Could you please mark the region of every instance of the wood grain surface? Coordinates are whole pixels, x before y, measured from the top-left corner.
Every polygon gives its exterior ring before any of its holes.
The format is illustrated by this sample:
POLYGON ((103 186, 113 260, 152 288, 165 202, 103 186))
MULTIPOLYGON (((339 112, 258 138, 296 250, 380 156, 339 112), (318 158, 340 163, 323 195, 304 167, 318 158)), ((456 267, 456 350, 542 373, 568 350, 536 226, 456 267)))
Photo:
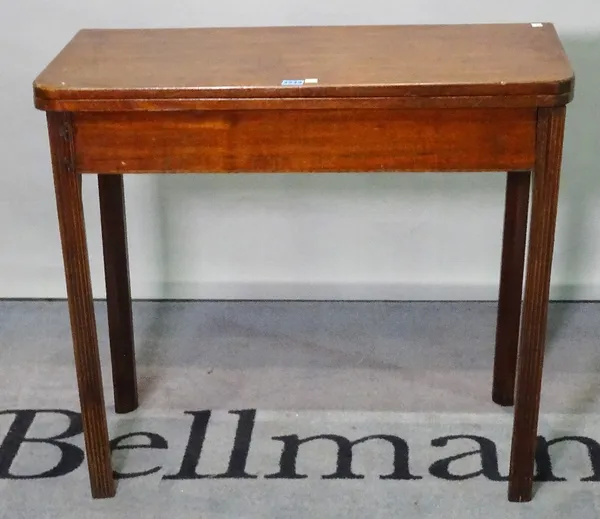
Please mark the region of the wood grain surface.
POLYGON ((522 315, 521 335, 518 353, 515 399, 515 412, 509 476, 509 500, 518 502, 531 500, 535 453, 547 324, 547 317, 560 177, 565 119, 565 107, 551 109, 541 109, 539 114, 536 165, 533 178, 531 220, 527 262, 527 273, 522 315))
POLYGON ((553 95, 561 103, 573 90, 573 72, 553 25, 545 22, 540 28, 527 24, 484 24, 460 25, 287 27, 164 29, 81 30, 34 82, 36 105, 43 109, 78 109, 71 101, 78 100, 80 110, 99 100, 128 100, 127 109, 140 109, 134 100, 146 103, 158 100, 189 99, 357 97, 518 96, 537 96, 547 104, 553 95), (282 80, 318 79, 318 83, 299 86, 282 86, 282 80))
POLYGON ((81 409, 81 414, 92 496, 97 498, 112 497, 115 491, 107 426, 95 316, 81 191, 81 176, 76 174, 69 166, 73 152, 71 118, 69 114, 49 113, 47 118, 52 156, 56 200, 63 256, 77 378, 81 409))
POLYGON ((275 172, 472 171, 505 171, 511 169, 531 169, 534 163, 536 110, 532 109, 459 109, 455 110, 335 110, 179 112, 83 113, 75 114, 76 169, 80 172, 105 173, 148 172, 275 172))

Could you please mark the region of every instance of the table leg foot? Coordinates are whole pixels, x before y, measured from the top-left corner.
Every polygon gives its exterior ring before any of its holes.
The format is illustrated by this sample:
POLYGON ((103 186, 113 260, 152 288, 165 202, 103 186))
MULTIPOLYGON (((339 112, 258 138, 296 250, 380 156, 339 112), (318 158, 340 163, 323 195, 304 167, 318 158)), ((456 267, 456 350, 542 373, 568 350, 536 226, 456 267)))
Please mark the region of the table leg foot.
POLYGON ((517 484, 513 485, 509 482, 508 500, 511 502, 528 502, 532 500, 532 483, 524 482, 521 487, 517 484))

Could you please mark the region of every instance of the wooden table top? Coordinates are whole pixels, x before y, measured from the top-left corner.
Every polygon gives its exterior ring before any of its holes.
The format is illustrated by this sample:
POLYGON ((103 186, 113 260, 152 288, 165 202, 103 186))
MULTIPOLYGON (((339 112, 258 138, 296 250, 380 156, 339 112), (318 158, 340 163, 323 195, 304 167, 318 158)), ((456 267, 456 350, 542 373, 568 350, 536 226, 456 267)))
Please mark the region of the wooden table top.
POLYGON ((573 87, 573 71, 553 25, 544 24, 483 24, 461 25, 284 27, 113 30, 89 29, 80 31, 38 77, 34 83, 36 106, 42 109, 61 109, 61 102, 70 101, 156 100, 225 98, 407 97, 459 96, 555 96, 569 97, 573 87), (281 83, 287 80, 304 80, 303 85, 281 83))

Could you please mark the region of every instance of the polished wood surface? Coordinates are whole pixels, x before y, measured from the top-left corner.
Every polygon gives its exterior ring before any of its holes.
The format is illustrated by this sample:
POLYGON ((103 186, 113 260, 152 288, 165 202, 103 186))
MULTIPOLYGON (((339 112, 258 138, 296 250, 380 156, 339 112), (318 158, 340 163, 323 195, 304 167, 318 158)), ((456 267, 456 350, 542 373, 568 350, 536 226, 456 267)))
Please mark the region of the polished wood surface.
POLYGON ((47 113, 47 120, 52 157, 55 192, 65 271, 67 293, 82 421, 92 496, 100 498, 113 496, 115 492, 103 391, 95 315, 94 310, 82 199, 81 177, 74 174, 70 166, 73 149, 71 137, 73 131, 70 114, 58 113, 47 113))
POLYGON ((77 130, 75 135, 76 167, 77 172, 108 173, 145 172, 333 172, 352 171, 370 172, 385 171, 502 171, 510 169, 531 169, 535 159, 536 110, 523 109, 391 110, 321 110, 181 112, 96 114, 92 113, 75 114, 77 130))
POLYGON ((263 172, 508 171, 492 399, 501 405, 515 404, 508 498, 512 501, 531 500, 551 267, 566 103, 573 97, 573 73, 552 24, 493 25, 338 27, 82 31, 33 83, 36 106, 47 111, 75 355, 92 493, 96 497, 111 497, 114 493, 90 281, 81 192, 81 173, 98 173, 110 337, 116 411, 124 413, 137 407, 137 394, 122 173, 263 172), (524 301, 521 305, 531 172, 533 183, 524 301), (290 87, 281 85, 281 80, 315 78, 319 82, 290 87))
MULTIPOLYGON (((475 107, 479 96, 508 97, 533 96, 534 104, 562 104, 573 89, 573 72, 553 25, 545 23, 540 27, 524 24, 385 26, 212 28, 208 29, 81 30, 36 80, 34 85, 37 107, 45 109, 91 109, 99 101, 116 100, 111 109, 148 109, 149 102, 190 99, 223 98, 407 97, 410 102, 423 103, 422 97, 451 96, 468 96, 475 107), (282 80, 317 79, 319 83, 300 86, 282 86, 282 80)), ((177 103, 168 102, 169 109, 178 109, 177 103)))
POLYGON ((316 110, 333 109, 338 110, 379 109, 392 110, 396 109, 467 108, 523 108, 559 106, 568 103, 572 97, 572 91, 563 94, 539 95, 475 96, 464 96, 410 97, 304 97, 260 98, 206 98, 184 99, 95 99, 89 100, 83 99, 51 100, 37 106, 48 111, 91 112, 126 112, 137 111, 146 113, 160 111, 209 111, 268 110, 316 110))

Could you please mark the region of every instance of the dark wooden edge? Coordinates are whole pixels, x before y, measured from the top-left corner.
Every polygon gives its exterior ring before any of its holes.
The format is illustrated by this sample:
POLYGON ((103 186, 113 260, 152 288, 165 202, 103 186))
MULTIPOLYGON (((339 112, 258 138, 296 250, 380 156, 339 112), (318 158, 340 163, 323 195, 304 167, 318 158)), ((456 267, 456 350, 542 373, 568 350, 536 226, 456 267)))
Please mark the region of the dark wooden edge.
POLYGON ((511 406, 514 402, 514 389, 517 353, 520 326, 521 306, 529 204, 531 171, 509 171, 507 174, 501 260, 500 278, 494 362, 492 400, 501 406, 511 406))
POLYGON ((385 97, 328 97, 234 98, 196 98, 152 99, 148 98, 130 99, 48 99, 35 97, 34 102, 37 109, 48 111, 94 112, 105 111, 164 111, 266 109, 389 109, 422 108, 463 108, 476 107, 487 108, 550 107, 567 105, 573 98, 573 90, 564 93, 552 95, 496 96, 385 97))
POLYGON ((138 397, 130 284, 124 190, 122 175, 106 175, 98 174, 99 200, 105 276, 107 311, 114 393, 115 409, 116 413, 128 413, 138 408, 138 397))
POLYGON ((299 97, 308 99, 327 97, 339 98, 350 97, 409 97, 492 96, 500 97, 530 95, 559 95, 573 91, 574 79, 573 75, 548 81, 525 83, 439 84, 359 85, 327 85, 291 87, 282 87, 278 85, 264 86, 199 87, 191 88, 135 88, 119 89, 97 88, 78 88, 44 84, 36 79, 33 85, 35 97, 48 100, 77 100, 142 99, 148 98, 155 99, 222 98, 225 90, 227 97, 238 98, 289 98, 299 97))

